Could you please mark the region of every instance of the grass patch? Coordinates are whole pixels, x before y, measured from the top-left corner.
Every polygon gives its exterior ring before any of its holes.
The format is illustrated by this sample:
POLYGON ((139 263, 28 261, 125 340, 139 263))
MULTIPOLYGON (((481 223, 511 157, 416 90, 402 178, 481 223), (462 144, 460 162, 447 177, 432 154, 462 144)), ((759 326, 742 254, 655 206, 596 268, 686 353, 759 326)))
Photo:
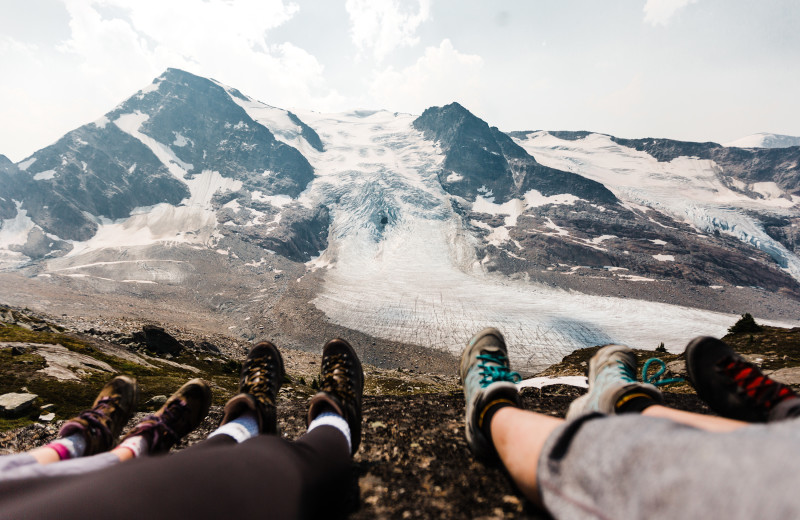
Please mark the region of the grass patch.
MULTIPOLYGON (((186 350, 171 361, 197 368, 199 373, 165 363, 157 359, 148 360, 155 368, 142 366, 127 360, 101 352, 86 340, 77 335, 47 330, 31 330, 23 326, 0 322, 0 342, 18 342, 40 344, 59 344, 71 351, 86 355, 108 364, 119 373, 136 377, 139 387, 139 410, 144 409, 143 403, 155 395, 170 395, 188 380, 197 377, 205 379, 212 385, 214 404, 224 404, 237 390, 241 363, 205 356, 201 358, 186 350)), ((61 381, 37 372, 46 366, 44 358, 34 353, 29 353, 13 356, 10 348, 0 349, 0 393, 19 392, 24 386, 30 392, 39 396, 29 413, 20 417, 0 417, 0 431, 20 427, 37 420, 40 413, 39 406, 53 403, 57 419, 66 419, 89 407, 102 387, 114 374, 90 370, 80 381, 61 381)))

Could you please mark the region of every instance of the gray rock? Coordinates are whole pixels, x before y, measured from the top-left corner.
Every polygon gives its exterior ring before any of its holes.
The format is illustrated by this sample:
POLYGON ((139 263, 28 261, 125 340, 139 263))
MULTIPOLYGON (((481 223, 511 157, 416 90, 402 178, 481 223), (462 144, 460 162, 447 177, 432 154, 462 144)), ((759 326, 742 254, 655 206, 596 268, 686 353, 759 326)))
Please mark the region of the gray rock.
POLYGON ((782 383, 792 386, 800 386, 800 367, 786 367, 767 374, 772 378, 782 383))
POLYGON ((56 415, 52 412, 49 413, 40 415, 38 419, 39 421, 44 422, 50 422, 54 420, 56 415))
POLYGON ((167 399, 167 396, 163 395, 154 396, 144 403, 146 407, 147 406, 154 407, 159 407, 166 403, 167 399))
POLYGON ((0 411, 1 411, 7 414, 18 414, 23 412, 30 407, 38 396, 36 394, 24 393, 8 393, 0 396, 0 411))
POLYGON ((47 411, 51 410, 55 408, 55 405, 51 403, 43 405, 39 408, 43 411, 47 411))

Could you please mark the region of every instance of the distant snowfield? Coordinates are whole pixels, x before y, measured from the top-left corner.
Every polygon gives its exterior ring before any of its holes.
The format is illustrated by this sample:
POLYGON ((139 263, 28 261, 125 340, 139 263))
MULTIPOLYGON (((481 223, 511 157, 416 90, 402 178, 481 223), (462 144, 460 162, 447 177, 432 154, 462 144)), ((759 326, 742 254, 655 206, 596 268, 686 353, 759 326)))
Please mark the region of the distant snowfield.
POLYGON ((800 259, 767 234, 756 220, 746 214, 747 210, 786 215, 798 215, 798 200, 782 193, 775 183, 756 183, 750 188, 762 195, 764 199, 754 199, 730 189, 722 183, 718 175, 720 168, 712 161, 686 157, 679 157, 670 162, 659 162, 647 153, 617 144, 606 135, 592 134, 574 141, 562 140, 544 131, 530 133, 525 139, 515 140, 540 163, 555 168, 576 173, 602 183, 620 199, 635 206, 646 206, 690 224, 701 230, 708 232, 719 230, 766 252, 796 279, 800 281, 800 259))

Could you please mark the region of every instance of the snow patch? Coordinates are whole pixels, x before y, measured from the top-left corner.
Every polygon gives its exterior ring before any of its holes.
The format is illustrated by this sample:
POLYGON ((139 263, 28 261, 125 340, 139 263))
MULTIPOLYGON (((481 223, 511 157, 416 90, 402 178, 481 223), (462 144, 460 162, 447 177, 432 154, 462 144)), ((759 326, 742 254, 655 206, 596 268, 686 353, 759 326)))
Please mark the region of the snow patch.
POLYGON ((56 170, 50 169, 52 170, 48 170, 36 173, 33 178, 35 179, 33 180, 49 180, 53 178, 56 174, 56 170))
POLYGON ((451 172, 446 178, 446 182, 450 183, 457 182, 463 180, 463 176, 455 172, 451 172))
POLYGON ((27 210, 21 209, 22 203, 14 200, 16 207, 17 213, 15 217, 11 219, 5 219, 1 221, 0 230, 0 248, 7 249, 11 246, 18 245, 23 245, 27 242, 29 233, 36 225, 27 214, 27 210))
POLYGON ((659 261, 664 261, 672 262, 676 261, 674 255, 658 254, 656 255, 652 255, 654 259, 658 260, 659 261))
POLYGON ((36 157, 31 157, 21 162, 17 165, 19 169, 24 171, 28 169, 37 159, 36 157))
POLYGON ((561 384, 583 388, 588 388, 588 380, 586 376, 561 376, 559 377, 536 377, 523 380, 517 383, 518 388, 528 388, 528 387, 540 389, 547 386, 557 385, 561 384))
POLYGON ((98 128, 100 129, 104 129, 106 125, 110 122, 108 118, 105 115, 100 118, 94 121, 94 125, 98 128))

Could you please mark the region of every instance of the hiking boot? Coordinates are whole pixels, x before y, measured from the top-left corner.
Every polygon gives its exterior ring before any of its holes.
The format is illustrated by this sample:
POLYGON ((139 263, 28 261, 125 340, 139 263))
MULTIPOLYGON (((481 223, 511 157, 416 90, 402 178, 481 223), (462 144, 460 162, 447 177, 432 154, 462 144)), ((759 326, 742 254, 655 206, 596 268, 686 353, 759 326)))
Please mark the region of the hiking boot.
POLYGON ((91 455, 109 450, 113 447, 117 438, 135 410, 138 393, 138 387, 135 379, 121 374, 104 385, 94 402, 91 409, 83 411, 77 416, 65 422, 59 432, 59 437, 63 438, 76 434, 82 434, 86 440, 86 446, 85 455, 91 455))
POLYGON ((319 391, 310 401, 307 419, 309 425, 321 412, 330 411, 338 414, 344 418, 348 424, 351 434, 351 454, 355 454, 360 444, 361 436, 363 380, 363 371, 359 358, 350 344, 344 340, 336 338, 330 341, 324 346, 322 356, 319 391))
POLYGON ((607 345, 598 350, 591 359, 589 365, 588 385, 589 389, 586 394, 576 399, 571 403, 566 415, 566 419, 571 419, 589 412, 597 412, 614 415, 622 397, 648 397, 659 404, 663 402, 663 397, 661 391, 653 385, 636 381, 636 357, 630 348, 620 345, 607 345))
POLYGON ((123 437, 123 440, 135 436, 143 436, 148 442, 148 453, 153 454, 166 452, 186 435, 195 429, 207 415, 211 402, 211 390, 208 384, 201 379, 192 379, 179 388, 165 403, 161 408, 141 421, 123 437))
POLYGON ((484 412, 492 405, 506 402, 520 408, 518 389, 515 383, 521 381, 521 375, 510 370, 510 364, 507 354, 507 348, 502 334, 496 328, 487 328, 474 335, 468 343, 461 356, 459 374, 464 390, 466 407, 465 420, 466 437, 473 454, 478 458, 490 463, 496 459, 496 452, 491 441, 484 432, 484 412))
POLYGON ((264 341, 259 343, 252 348, 243 365, 240 378, 239 393, 228 401, 224 408, 224 414, 221 424, 225 424, 235 419, 247 411, 252 411, 256 417, 260 434, 277 434, 277 420, 276 399, 285 374, 282 357, 276 346, 269 342, 264 341))
POLYGON ((706 402, 710 408, 723 417, 750 422, 763 422, 770 419, 770 413, 779 403, 799 396, 787 386, 777 382, 764 375, 754 364, 748 362, 722 341, 711 337, 698 337, 691 341, 685 349, 686 366, 689 380, 696 390, 698 396, 706 402))

